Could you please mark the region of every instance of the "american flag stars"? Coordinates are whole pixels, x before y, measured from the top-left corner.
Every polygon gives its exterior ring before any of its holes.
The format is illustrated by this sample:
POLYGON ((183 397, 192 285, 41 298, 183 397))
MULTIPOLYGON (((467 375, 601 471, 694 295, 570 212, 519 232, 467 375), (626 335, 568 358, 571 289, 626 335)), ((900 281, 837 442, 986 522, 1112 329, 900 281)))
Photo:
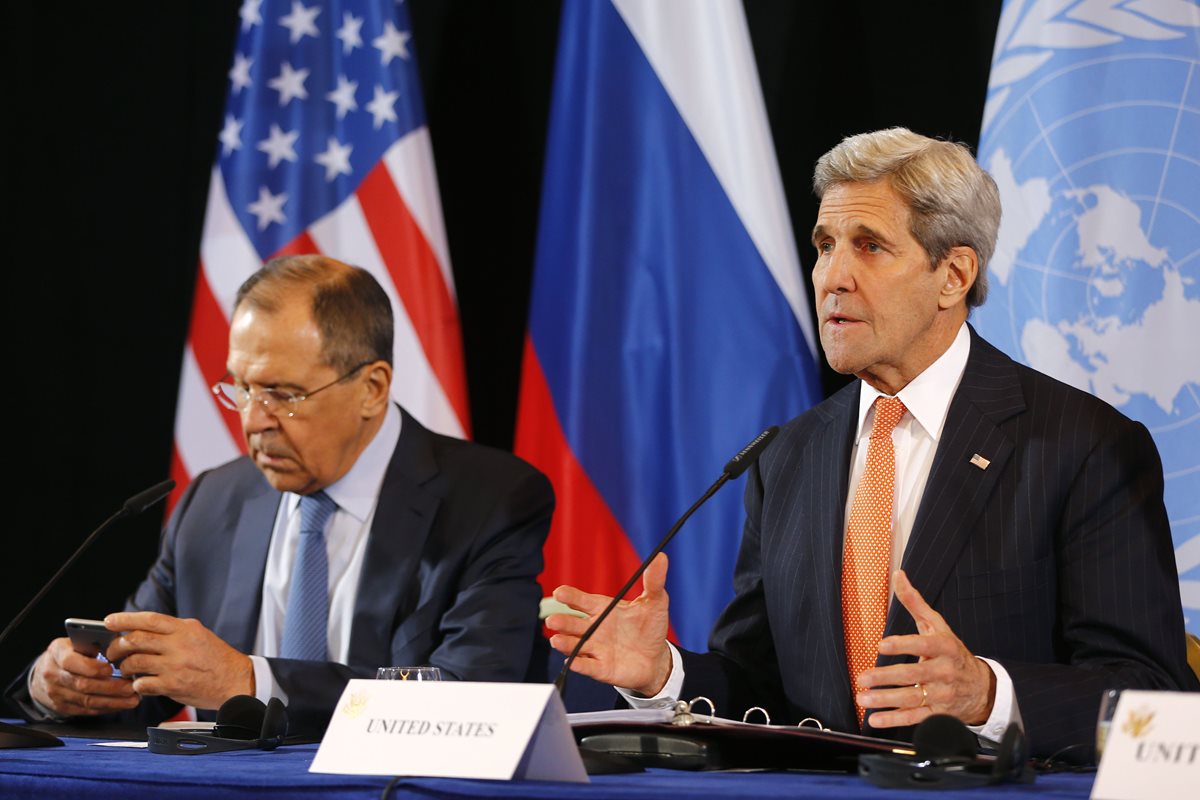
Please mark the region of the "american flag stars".
POLYGON ((349 80, 343 75, 338 75, 338 88, 326 94, 325 98, 336 105, 336 117, 341 121, 349 111, 357 110, 358 106, 355 97, 358 83, 349 80))
POLYGON ((291 7, 291 13, 279 19, 279 24, 289 29, 289 40, 292 45, 300 42, 304 36, 311 36, 315 38, 319 36, 319 31, 315 23, 315 19, 320 13, 321 9, 317 7, 306 8, 299 0, 293 0, 291 7))
POLYGON ((340 144, 336 138, 331 136, 328 140, 327 149, 313 158, 317 163, 325 167, 327 181, 333 181, 339 174, 352 175, 349 158, 354 146, 340 144))
POLYGON ((250 71, 253 60, 238 52, 235 56, 235 62, 228 74, 231 84, 231 91, 235 95, 247 88, 253 83, 250 75, 250 71))
POLYGON ((262 258, 268 258, 348 197, 393 143, 425 124, 406 13, 385 12, 365 0, 285 0, 281 3, 245 0, 240 8, 241 32, 229 78, 225 121, 219 136, 218 166, 232 207, 262 258))
POLYGON ((259 189, 258 201, 249 204, 248 209, 257 219, 257 226, 259 231, 264 231, 271 223, 282 223, 286 220, 281 209, 287 201, 287 193, 273 195, 265 185, 259 189))
POLYGON ((242 32, 249 31, 254 25, 262 23, 261 8, 263 0, 244 0, 239 12, 239 16, 241 20, 241 28, 242 32))
POLYGON ((399 96, 399 92, 385 92, 382 87, 376 85, 374 97, 371 102, 367 104, 366 109, 374 116, 374 129, 380 129, 385 122, 394 122, 398 120, 395 111, 395 103, 399 96))
POLYGON ((407 42, 412 37, 409 33, 397 30, 391 21, 386 21, 383 35, 372 40, 372 44, 380 51, 382 65, 387 66, 395 56, 405 60, 409 59, 409 53, 407 49, 407 42))
POLYGON ((267 154, 270 168, 275 169, 281 161, 296 162, 297 156, 294 147, 296 141, 299 136, 299 131, 284 132, 278 125, 272 123, 270 127, 270 134, 268 138, 258 143, 258 150, 267 154))
POLYGON ((342 26, 335 35, 343 44, 343 55, 350 55, 356 47, 362 47, 361 29, 364 22, 363 18, 356 18, 349 12, 344 12, 342 26))
POLYGON ((240 137, 243 123, 227 113, 224 126, 218 137, 222 145, 222 151, 223 155, 228 155, 234 151, 241 148, 241 139, 240 137))
POLYGON ((297 70, 292 67, 290 63, 285 61, 281 65, 280 75, 268 81, 268 86, 279 93, 279 106, 285 106, 294 99, 306 100, 309 96, 303 84, 310 74, 310 70, 305 68, 297 70))

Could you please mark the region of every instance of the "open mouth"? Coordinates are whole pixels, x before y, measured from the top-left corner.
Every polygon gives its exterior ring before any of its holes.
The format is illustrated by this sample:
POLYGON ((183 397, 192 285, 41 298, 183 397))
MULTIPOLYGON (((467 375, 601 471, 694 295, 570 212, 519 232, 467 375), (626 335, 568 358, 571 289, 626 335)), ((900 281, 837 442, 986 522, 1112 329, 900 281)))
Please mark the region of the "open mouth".
POLYGON ((260 450, 256 455, 256 461, 261 464, 270 465, 278 465, 290 460, 290 457, 284 454, 265 451, 260 450))
POLYGON ((839 327, 860 322, 860 320, 840 314, 835 313, 828 316, 826 321, 830 324, 839 327))

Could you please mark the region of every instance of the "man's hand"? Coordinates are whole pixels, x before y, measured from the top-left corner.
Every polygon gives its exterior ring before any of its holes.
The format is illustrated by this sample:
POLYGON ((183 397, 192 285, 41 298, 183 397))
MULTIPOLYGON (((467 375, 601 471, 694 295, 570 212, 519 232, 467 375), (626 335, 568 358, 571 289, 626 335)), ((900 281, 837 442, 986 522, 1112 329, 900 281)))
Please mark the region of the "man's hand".
POLYGON ((108 659, 119 665, 123 674, 133 676, 133 690, 140 695, 163 695, 183 704, 205 709, 217 709, 231 696, 254 693, 253 667, 249 657, 231 647, 195 619, 181 619, 153 612, 121 612, 108 615, 104 621, 108 629, 127 632, 113 641, 107 652, 108 659))
POLYGON ((886 655, 916 655, 919 659, 917 663, 891 665, 867 670, 858 676, 858 686, 865 690, 857 693, 856 702, 863 708, 890 708, 895 710, 873 713, 869 720, 874 728, 883 728, 916 725, 933 714, 949 714, 969 725, 983 725, 990 715, 995 696, 996 678, 986 663, 975 657, 955 635, 940 614, 933 610, 900 570, 896 572, 894 581, 896 597, 915 619, 918 635, 888 636, 879 643, 879 653, 886 655))
POLYGON ((35 663, 32 669, 30 685, 32 697, 43 706, 62 716, 95 715, 122 711, 136 708, 140 701, 129 680, 112 676, 112 667, 101 660, 75 652, 69 639, 64 637, 53 640, 46 650, 35 663))
MULTIPOLYGON (((657 695, 670 677, 672 661, 666 641, 669 625, 668 609, 669 599, 665 589, 668 561, 665 554, 659 553, 643 575, 643 593, 634 601, 622 601, 584 647, 572 665, 572 670, 604 683, 632 690, 648 696, 657 695)), ((560 586, 552 593, 556 600, 588 615, 587 619, 564 614, 554 614, 547 618, 546 625, 556 633, 550 639, 550 644, 565 655, 570 653, 586 629, 611 601, 611 597, 587 593, 570 586, 560 586)))

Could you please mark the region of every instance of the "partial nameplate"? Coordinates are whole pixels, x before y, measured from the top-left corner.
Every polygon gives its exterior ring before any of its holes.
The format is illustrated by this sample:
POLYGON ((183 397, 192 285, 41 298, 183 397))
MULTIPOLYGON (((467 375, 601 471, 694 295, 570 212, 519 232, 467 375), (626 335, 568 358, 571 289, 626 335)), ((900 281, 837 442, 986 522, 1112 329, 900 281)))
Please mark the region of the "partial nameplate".
POLYGON ((1167 800, 1195 798, 1200 781, 1200 728, 1195 724, 1200 718, 1200 693, 1160 692, 1127 690, 1122 692, 1109 730, 1091 796, 1095 800, 1167 800))
POLYGON ((561 700, 550 684, 536 684, 352 680, 346 687, 311 766, 311 772, 346 774, 471 778, 500 780, 521 779, 588 782, 561 700))

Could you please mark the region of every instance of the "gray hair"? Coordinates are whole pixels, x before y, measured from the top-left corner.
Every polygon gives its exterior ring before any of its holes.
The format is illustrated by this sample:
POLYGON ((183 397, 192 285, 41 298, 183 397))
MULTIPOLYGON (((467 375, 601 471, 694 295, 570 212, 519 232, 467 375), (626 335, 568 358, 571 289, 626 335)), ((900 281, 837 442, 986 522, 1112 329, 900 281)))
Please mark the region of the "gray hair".
POLYGON ((979 264, 978 275, 966 298, 968 307, 983 305, 988 287, 986 267, 995 249, 1001 214, 999 191, 992 177, 980 167, 965 144, 929 138, 897 127, 848 137, 818 160, 813 177, 814 192, 821 199, 830 187, 840 184, 885 180, 909 205, 911 233, 926 252, 935 267, 955 246, 969 246, 975 251, 979 264))
POLYGON ((306 289, 311 299, 311 313, 322 339, 322 357, 327 365, 339 371, 347 371, 365 362, 382 360, 392 364, 394 326, 391 305, 386 293, 372 275, 367 271, 321 255, 300 255, 275 258, 249 277, 238 290, 234 306, 235 311, 244 303, 269 313, 276 313, 294 290, 306 289))

